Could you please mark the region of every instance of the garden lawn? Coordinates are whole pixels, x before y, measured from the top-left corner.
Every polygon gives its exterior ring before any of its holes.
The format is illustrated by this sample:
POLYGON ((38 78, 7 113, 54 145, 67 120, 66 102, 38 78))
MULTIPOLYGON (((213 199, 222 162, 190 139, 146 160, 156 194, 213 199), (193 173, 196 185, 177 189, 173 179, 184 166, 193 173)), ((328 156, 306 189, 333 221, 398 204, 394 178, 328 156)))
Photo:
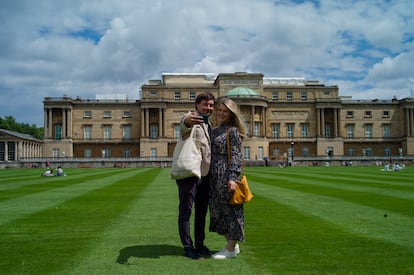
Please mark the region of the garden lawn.
MULTIPOLYGON (((240 244, 241 252, 236 259, 224 260, 207 259, 196 261, 183 257, 177 227, 178 197, 176 184, 170 177, 168 168, 65 169, 67 177, 40 177, 42 171, 38 169, 0 169, 0 274, 229 274, 414 274, 414 167, 409 167, 397 172, 383 172, 380 167, 365 167, 245 167, 249 182, 255 196, 251 203, 245 204, 246 242, 240 244)), ((206 244, 211 250, 218 251, 224 246, 224 238, 214 233, 209 233, 207 228, 206 244)))

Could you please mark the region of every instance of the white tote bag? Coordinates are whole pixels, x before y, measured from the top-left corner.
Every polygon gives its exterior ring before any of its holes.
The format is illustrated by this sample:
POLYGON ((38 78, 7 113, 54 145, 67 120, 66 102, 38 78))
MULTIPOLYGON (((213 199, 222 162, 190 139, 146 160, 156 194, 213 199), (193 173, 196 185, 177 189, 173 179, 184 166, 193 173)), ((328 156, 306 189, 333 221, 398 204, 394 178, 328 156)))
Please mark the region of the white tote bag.
POLYGON ((196 126, 193 126, 190 135, 187 139, 183 140, 181 136, 175 147, 173 154, 173 159, 171 169, 171 175, 172 179, 182 179, 194 176, 201 178, 201 164, 202 158, 200 150, 199 142, 196 138, 196 126))

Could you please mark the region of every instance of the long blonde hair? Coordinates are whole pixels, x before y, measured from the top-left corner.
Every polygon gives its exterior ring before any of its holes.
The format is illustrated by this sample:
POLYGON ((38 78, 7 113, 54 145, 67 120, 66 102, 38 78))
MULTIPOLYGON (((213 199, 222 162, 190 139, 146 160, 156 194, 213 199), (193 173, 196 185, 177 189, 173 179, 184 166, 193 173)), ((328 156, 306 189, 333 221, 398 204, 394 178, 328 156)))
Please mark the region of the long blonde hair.
POLYGON ((230 111, 232 115, 231 116, 229 123, 230 126, 237 127, 239 130, 241 136, 244 137, 246 136, 246 129, 243 118, 237 104, 232 100, 230 98, 224 97, 219 100, 219 101, 217 105, 218 106, 221 104, 225 105, 230 111))

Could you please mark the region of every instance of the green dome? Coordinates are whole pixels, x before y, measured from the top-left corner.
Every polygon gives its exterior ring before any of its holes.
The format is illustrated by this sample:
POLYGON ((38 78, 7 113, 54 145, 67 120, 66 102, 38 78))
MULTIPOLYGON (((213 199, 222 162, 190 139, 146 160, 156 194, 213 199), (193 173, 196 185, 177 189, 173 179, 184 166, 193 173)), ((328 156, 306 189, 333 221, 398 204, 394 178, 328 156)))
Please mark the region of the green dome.
POLYGON ((260 97, 260 94, 259 94, 255 91, 249 88, 243 87, 237 87, 228 91, 225 95, 225 96, 230 97, 260 97))

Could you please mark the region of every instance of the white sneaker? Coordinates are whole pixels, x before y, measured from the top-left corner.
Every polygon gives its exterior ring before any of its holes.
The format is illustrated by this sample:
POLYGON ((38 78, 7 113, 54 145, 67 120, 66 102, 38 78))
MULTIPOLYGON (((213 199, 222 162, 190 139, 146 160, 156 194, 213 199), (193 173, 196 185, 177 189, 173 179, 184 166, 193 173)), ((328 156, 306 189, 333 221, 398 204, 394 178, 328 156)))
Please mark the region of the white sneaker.
POLYGON ((222 259, 235 258, 237 256, 236 251, 236 250, 231 252, 226 249, 225 249, 221 251, 216 253, 211 256, 214 259, 222 259))
POLYGON ((235 251, 236 255, 240 253, 240 250, 239 245, 240 244, 236 243, 234 251, 235 251))

